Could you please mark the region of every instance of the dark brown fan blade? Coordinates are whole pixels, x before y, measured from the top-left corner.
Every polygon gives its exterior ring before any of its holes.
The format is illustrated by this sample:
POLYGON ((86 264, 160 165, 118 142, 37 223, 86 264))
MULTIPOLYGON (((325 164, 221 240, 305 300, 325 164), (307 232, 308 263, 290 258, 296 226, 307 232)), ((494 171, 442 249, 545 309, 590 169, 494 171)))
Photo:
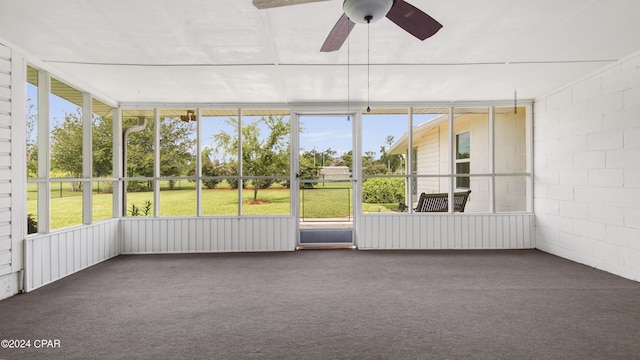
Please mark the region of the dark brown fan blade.
POLYGON ((329 34, 321 48, 321 52, 330 52, 338 50, 340 48, 347 38, 355 25, 345 14, 343 14, 333 28, 329 34))
POLYGON ((388 18, 403 29, 419 39, 424 40, 432 36, 438 32, 442 26, 441 24, 430 16, 414 6, 402 0, 395 0, 392 7, 386 16, 388 18))
POLYGON ((313 2, 328 1, 326 0, 253 0, 253 4, 256 8, 261 9, 265 9, 277 7, 288 6, 309 3, 313 2))

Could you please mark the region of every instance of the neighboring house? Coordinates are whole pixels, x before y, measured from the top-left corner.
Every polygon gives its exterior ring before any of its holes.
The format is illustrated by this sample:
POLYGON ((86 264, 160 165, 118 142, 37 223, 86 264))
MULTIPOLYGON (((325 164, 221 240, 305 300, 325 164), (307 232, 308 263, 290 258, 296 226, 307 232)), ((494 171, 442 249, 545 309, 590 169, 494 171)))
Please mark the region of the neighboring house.
POLYGON ((320 179, 327 180, 342 180, 349 179, 351 174, 349 168, 346 166, 324 166, 319 170, 318 175, 320 179))
MULTIPOLYGON (((454 114, 453 149, 449 145, 449 114, 436 115, 430 120, 413 127, 412 173, 417 175, 412 181, 407 198, 411 198, 411 202, 415 204, 421 192, 432 193, 443 193, 448 191, 450 175, 455 173, 454 191, 473 190, 464 212, 490 212, 490 182, 495 178, 495 212, 524 212, 527 208, 527 169, 526 158, 527 141, 526 108, 518 108, 517 114, 513 108, 495 108, 494 137, 495 148, 493 168, 496 176, 492 176, 490 147, 489 110, 485 109, 468 109, 454 114), (450 151, 455 157, 452 172, 449 155, 450 151)), ((392 154, 401 154, 408 157, 409 136, 406 132, 388 151, 392 154)))

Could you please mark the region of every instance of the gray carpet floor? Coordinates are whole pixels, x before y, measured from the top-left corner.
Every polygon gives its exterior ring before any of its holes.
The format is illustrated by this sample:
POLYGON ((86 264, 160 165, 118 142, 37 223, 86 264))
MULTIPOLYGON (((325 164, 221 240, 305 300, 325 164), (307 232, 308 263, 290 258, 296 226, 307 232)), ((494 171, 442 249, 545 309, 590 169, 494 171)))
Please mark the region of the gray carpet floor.
POLYGON ((32 292, 0 301, 0 339, 31 339, 31 349, 0 349, 0 359, 357 359, 640 359, 640 284, 534 250, 492 251, 414 251, 307 250, 281 253, 120 256, 32 292), (60 348, 35 348, 34 339, 60 340, 60 348))

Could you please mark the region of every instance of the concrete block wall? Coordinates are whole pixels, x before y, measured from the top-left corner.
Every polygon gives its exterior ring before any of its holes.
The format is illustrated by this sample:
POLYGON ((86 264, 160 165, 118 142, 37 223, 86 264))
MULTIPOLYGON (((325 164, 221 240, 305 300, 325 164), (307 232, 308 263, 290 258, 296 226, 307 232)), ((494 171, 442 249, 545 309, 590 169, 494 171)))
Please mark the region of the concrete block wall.
POLYGON ((581 81, 535 101, 534 109, 534 210, 536 217, 536 248, 628 278, 640 281, 640 53, 636 53, 581 81))

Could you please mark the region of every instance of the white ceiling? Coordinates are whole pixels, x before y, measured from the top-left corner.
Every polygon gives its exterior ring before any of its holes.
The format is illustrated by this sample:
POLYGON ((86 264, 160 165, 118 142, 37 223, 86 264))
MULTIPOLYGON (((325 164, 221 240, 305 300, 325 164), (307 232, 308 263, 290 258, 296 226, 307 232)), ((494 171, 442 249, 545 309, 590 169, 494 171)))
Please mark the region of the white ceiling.
POLYGON ((0 0, 0 40, 18 47, 39 60, 48 68, 86 84, 112 100, 124 103, 258 103, 289 104, 339 102, 380 102, 391 103, 512 100, 516 89, 519 99, 533 99, 589 74, 640 49, 640 0, 408 0, 412 4, 430 14, 445 26, 433 37, 422 43, 385 18, 370 25, 369 82, 367 78, 367 25, 357 25, 341 50, 327 54, 319 51, 326 36, 342 13, 341 0, 337 0, 263 10, 254 9, 250 0, 90 0, 81 1, 0 0))

